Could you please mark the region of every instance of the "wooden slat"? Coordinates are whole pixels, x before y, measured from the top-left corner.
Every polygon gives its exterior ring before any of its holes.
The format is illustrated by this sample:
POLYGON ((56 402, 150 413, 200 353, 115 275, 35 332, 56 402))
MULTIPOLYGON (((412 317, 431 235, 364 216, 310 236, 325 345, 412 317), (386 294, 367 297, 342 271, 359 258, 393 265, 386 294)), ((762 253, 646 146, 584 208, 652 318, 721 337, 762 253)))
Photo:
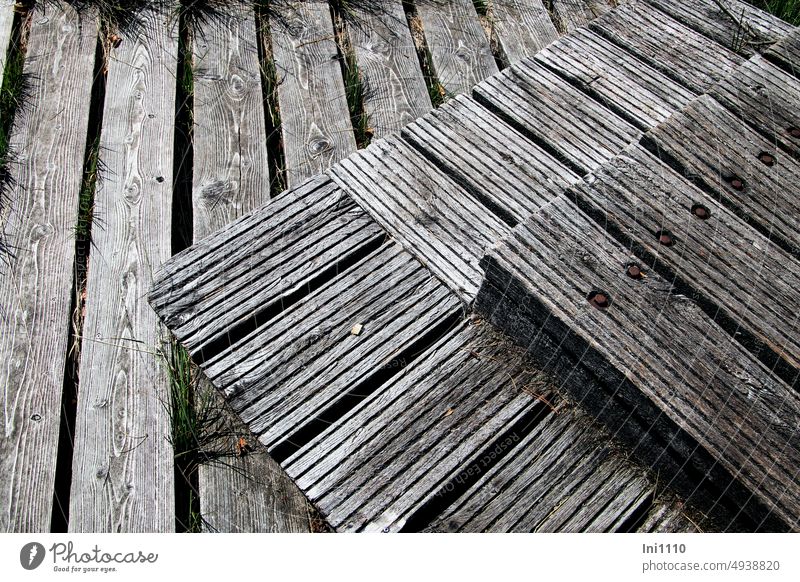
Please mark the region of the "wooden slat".
POLYGON ((478 20, 476 12, 471 0, 419 0, 415 6, 421 21, 427 48, 430 53, 434 72, 439 82, 450 96, 465 93, 485 78, 497 72, 497 68, 486 36, 478 20))
POLYGON ((538 53, 535 58, 584 90, 606 106, 637 125, 640 129, 649 129, 689 103, 695 95, 690 91, 607 40, 586 29, 579 29, 550 45, 538 53))
POLYGON ((774 44, 764 53, 767 58, 783 68, 795 76, 800 76, 800 28, 794 28, 793 31, 786 35, 781 40, 774 44))
POLYGON ((372 220, 326 178, 319 177, 302 184, 261 209, 234 222, 227 228, 203 240, 170 264, 160 275, 151 293, 151 300, 164 321, 192 355, 198 355, 219 339, 226 339, 232 328, 255 319, 258 314, 280 306, 294 294, 301 292, 324 271, 335 267, 338 262, 383 238, 383 233, 372 220))
POLYGON ((403 8, 400 0, 382 0, 376 9, 363 9, 356 4, 353 8, 353 17, 347 20, 346 25, 350 40, 354 49, 364 91, 364 105, 369 125, 375 138, 381 138, 397 131, 412 121, 428 112, 432 106, 403 8))
POLYGON ((656 150, 662 158, 681 168, 683 173, 712 192, 716 197, 774 241, 795 254, 800 253, 800 200, 796 195, 796 186, 800 181, 800 163, 789 156, 777 154, 774 141, 765 138, 752 130, 739 118, 727 111, 709 96, 703 96, 648 134, 647 138, 648 148, 656 150), (775 156, 775 164, 770 167, 760 161, 759 157, 763 151, 775 156), (737 190, 732 182, 735 176, 742 181, 742 188, 737 190))
POLYGON ((510 230, 504 223, 459 186, 399 138, 388 138, 374 143, 368 148, 345 160, 330 171, 333 179, 391 235, 464 300, 469 301, 476 291, 482 276, 477 265, 486 248, 502 238, 510 230))
POLYGON ((701 529, 689 518, 686 516, 679 502, 672 500, 668 502, 655 504, 641 525, 636 531, 639 533, 700 533, 701 529))
POLYGON ((739 54, 749 55, 764 50, 794 28, 789 24, 750 3, 739 0, 647 0, 652 4, 675 19, 692 28, 739 54))
POLYGON ((800 81, 794 77, 772 65, 761 56, 755 56, 738 68, 735 74, 714 86, 710 89, 709 93, 735 115, 759 131, 770 141, 775 142, 792 155, 800 158, 800 81))
POLYGON ((594 31, 607 37, 650 65, 697 93, 701 93, 732 72, 744 59, 729 49, 707 38, 667 16, 642 0, 631 0, 611 12, 591 22, 588 26, 594 31))
POLYGON ((194 121, 193 148, 194 154, 193 195, 194 241, 199 240, 268 200, 270 184, 266 145, 266 131, 258 50, 253 9, 236 1, 216 12, 208 21, 199 21, 193 37, 194 81, 194 121))
POLYGON ((274 14, 269 18, 273 55, 278 81, 277 91, 280 112, 287 185, 291 187, 307 178, 325 171, 333 164, 357 149, 349 113, 330 10, 327 2, 298 0, 289 3, 273 6, 274 14))
POLYGON ((493 77, 475 88, 474 95, 481 102, 498 111, 505 117, 511 120, 564 161, 581 173, 586 173, 610 158, 636 139, 639 133, 637 129, 535 61, 524 61, 493 77))
POLYGON ((14 21, 16 0, 0 0, 0 87, 2 85, 8 53, 10 49, 10 43, 14 21))
POLYGON ((157 317, 142 298, 148 291, 155 270, 170 257, 172 206, 171 172, 174 155, 174 114, 178 44, 177 30, 166 11, 148 8, 141 12, 141 25, 131 35, 118 31, 121 41, 110 56, 99 155, 100 174, 94 202, 94 215, 102 218, 102 226, 93 229, 89 264, 80 368, 81 376, 75 431, 69 526, 71 532, 174 532, 175 517, 173 449, 169 443, 170 421, 164 403, 170 401, 169 380, 161 353, 163 339, 157 317))
POLYGON ((567 33, 571 32, 577 28, 585 25, 592 20, 608 12, 611 8, 610 3, 606 0, 552 0, 552 8, 553 18, 558 29, 563 33, 567 33))
POLYGON ((487 325, 470 325, 456 330, 431 348, 414 368, 381 387, 348 416, 332 426, 288 463, 287 470, 337 530, 398 531, 416 510, 436 495, 439 487, 460 474, 492 447, 494 439, 524 414, 529 413, 545 405, 522 390, 534 374, 525 368, 518 351, 505 343, 487 325))
POLYGON ((791 384, 800 369, 800 322, 795 306, 800 304, 800 262, 751 228, 715 200, 690 184, 637 145, 606 164, 592 176, 591 185, 577 185, 574 191, 586 207, 597 216, 600 223, 611 225, 650 263, 655 259, 667 278, 674 280, 703 302, 711 318, 727 318, 731 333, 748 334, 747 343, 756 343, 755 352, 791 384), (676 238, 676 244, 669 246, 660 245, 654 233, 667 228, 676 238), (699 203, 711 213, 705 221, 695 217, 692 210, 699 203))
POLYGON ((502 60, 508 65, 533 55, 558 37, 558 33, 542 0, 492 0, 490 21, 491 27, 491 40, 499 50, 502 60))
POLYGON ((225 393, 232 408, 270 450, 284 442, 372 374, 391 363, 392 359, 440 322, 459 313, 462 307, 459 301, 410 255, 394 244, 387 244, 299 303, 269 321, 220 356, 206 363, 205 369, 212 382, 225 393), (355 325, 362 326, 358 333, 352 333, 355 325))
MULTIPOLYGON (((671 284, 652 272, 643 281, 628 278, 624 266, 631 260, 629 253, 566 199, 558 199, 516 230, 506 244, 489 252, 483 263, 488 273, 479 302, 482 309, 493 306, 488 315, 523 343, 543 333, 596 374, 599 382, 613 387, 617 398, 639 408, 653 407, 699 444, 707 454, 762 502, 765 511, 781 518, 789 528, 796 528, 800 505, 800 436, 796 431, 800 417, 800 397, 712 321, 688 298, 670 293, 671 284), (594 308, 587 299, 592 291, 605 291, 611 304, 605 309, 594 308)), ((693 462, 712 463, 693 453, 693 462)), ((717 481, 724 491, 725 481, 717 481)))
POLYGON ((73 268, 75 257, 74 227, 77 223, 78 195, 81 185, 95 57, 97 24, 91 12, 81 16, 65 3, 53 2, 43 7, 33 15, 24 72, 33 81, 28 99, 37 106, 16 117, 10 140, 11 150, 17 152, 16 163, 10 166, 12 186, 3 218, 6 241, 15 254, 0 280, 0 354, 4 363, 0 375, 3 392, 3 437, 0 441, 0 531, 49 531, 50 527, 64 375, 73 287, 73 268))
POLYGON ((431 527, 431 531, 492 532, 573 531, 613 531, 615 525, 620 525, 643 492, 650 491, 643 471, 621 463, 619 455, 613 452, 611 439, 582 412, 575 410, 562 410, 556 414, 549 415, 515 446, 514 451, 484 473, 431 527), (593 480, 593 474, 604 478, 593 480))
POLYGON ((403 137, 435 161, 436 165, 477 196, 482 203, 511 225, 521 221, 563 192, 567 186, 579 180, 574 173, 473 100, 465 96, 458 96, 427 116, 408 126, 402 133, 403 137))

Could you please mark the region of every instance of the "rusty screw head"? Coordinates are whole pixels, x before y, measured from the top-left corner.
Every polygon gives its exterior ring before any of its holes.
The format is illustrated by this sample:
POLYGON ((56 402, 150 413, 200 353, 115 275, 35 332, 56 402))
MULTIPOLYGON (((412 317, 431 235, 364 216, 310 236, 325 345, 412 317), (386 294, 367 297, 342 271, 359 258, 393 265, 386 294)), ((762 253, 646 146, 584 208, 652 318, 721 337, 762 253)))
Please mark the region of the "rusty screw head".
POLYGON ((667 230, 660 230, 656 232, 656 238, 661 245, 666 246, 671 246, 675 243, 675 239, 671 232, 667 230))
POLYGON ((643 275, 642 271, 639 265, 635 264, 636 263, 632 263, 626 266, 626 275, 631 278, 637 280, 641 279, 643 275))
POLYGON ((692 206, 691 211, 694 216, 702 220, 706 220, 710 218, 711 214, 708 208, 700 204, 696 204, 692 206))
POLYGON ((600 291, 592 291, 587 297, 588 302, 594 307, 602 310, 608 308, 610 304, 610 299, 607 293, 600 291))
POLYGON ((766 165, 771 167, 775 164, 776 160, 774 155, 768 152, 761 152, 758 156, 759 160, 766 165))
POLYGON ((800 138, 800 127, 788 127, 787 131, 792 137, 796 138, 800 138))
POLYGON ((744 180, 738 176, 734 175, 727 179, 730 185, 734 190, 741 191, 744 189, 744 180))

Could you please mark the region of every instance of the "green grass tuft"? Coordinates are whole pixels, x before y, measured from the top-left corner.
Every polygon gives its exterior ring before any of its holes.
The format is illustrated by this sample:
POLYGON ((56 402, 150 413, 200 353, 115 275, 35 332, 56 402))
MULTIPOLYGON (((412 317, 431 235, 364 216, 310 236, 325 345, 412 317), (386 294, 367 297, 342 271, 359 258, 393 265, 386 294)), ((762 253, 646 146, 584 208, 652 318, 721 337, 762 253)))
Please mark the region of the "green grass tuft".
POLYGON ((756 0, 755 5, 795 26, 800 26, 800 0, 756 0))

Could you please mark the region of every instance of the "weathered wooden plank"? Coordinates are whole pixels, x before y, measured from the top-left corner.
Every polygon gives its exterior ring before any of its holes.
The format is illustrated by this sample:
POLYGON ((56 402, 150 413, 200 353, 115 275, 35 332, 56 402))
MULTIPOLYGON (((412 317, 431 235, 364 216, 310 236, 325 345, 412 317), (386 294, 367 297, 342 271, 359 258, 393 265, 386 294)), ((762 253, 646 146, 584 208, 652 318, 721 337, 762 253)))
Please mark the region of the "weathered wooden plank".
POLYGON ((553 19, 558 30, 564 33, 569 33, 576 29, 585 25, 592 20, 608 12, 611 8, 610 3, 606 0, 552 0, 551 4, 552 8, 553 19))
MULTIPOLYGON (((708 467, 714 461, 749 490, 763 505, 753 516, 772 514, 781 518, 787 527, 796 528, 800 495, 800 483, 797 479, 800 444, 797 428, 800 417, 800 398, 684 296, 670 293, 671 284, 651 271, 646 279, 635 280, 625 274, 631 255, 566 199, 558 199, 516 230, 514 236, 488 254, 483 262, 489 283, 483 285, 479 304, 494 322, 510 330, 523 344, 543 333, 597 375, 598 382, 614 386, 616 397, 637 407, 652 406, 703 447, 692 455, 693 462, 708 467), (714 460, 702 461, 703 450, 714 460), (517 308, 507 311, 504 302, 517 308)), ((727 480, 717 476, 719 485, 725 490, 727 480)))
POLYGON ((639 146, 635 146, 606 164, 590 178, 590 185, 580 184, 573 189, 582 204, 600 223, 610 225, 645 261, 648 270, 655 261, 666 278, 674 281, 701 303, 708 314, 734 333, 771 368, 791 384, 800 370, 800 323, 795 306, 800 303, 800 263, 734 215, 710 196, 689 184, 683 177, 661 164, 639 146), (654 234, 666 228, 675 239, 671 246, 662 245, 654 234))
POLYGON ((432 106, 402 5, 399 0, 382 0, 375 9, 365 9, 357 5, 353 7, 353 17, 347 20, 346 26, 350 41, 354 49, 363 87, 364 105, 369 125, 375 138, 382 138, 399 130, 412 121, 428 112, 432 106))
POLYGON ((744 121, 726 110, 709 96, 703 96, 645 136, 646 146, 695 181, 772 240, 794 254, 800 253, 800 200, 795 194, 797 185, 800 181, 800 163, 788 155, 779 155, 775 150, 775 142, 765 138, 749 128, 744 121))
POLYGON ((611 110, 645 130, 661 122, 691 101, 695 94, 607 40, 586 29, 578 29, 540 51, 535 58, 581 88, 611 110))
POLYGON ((79 16, 70 5, 54 1, 33 14, 24 71, 33 81, 29 98, 35 106, 16 118, 9 143, 17 158, 10 169, 13 180, 4 220, 5 236, 15 255, 0 280, 0 302, 3 312, 0 322, 0 352, 3 364, 0 377, 3 393, 3 437, 0 441, 0 531, 49 531, 50 526, 69 323, 75 253, 73 230, 77 222, 78 201, 87 137, 89 102, 94 71, 97 25, 91 12, 79 16))
POLYGON ((422 356, 420 364, 381 387, 347 417, 331 427, 289 464, 288 471, 338 530, 397 531, 428 500, 435 496, 442 485, 460 474, 494 444, 494 440, 521 417, 546 405, 522 390, 533 375, 518 358, 520 354, 485 325, 470 325, 456 330, 422 356))
POLYGON ((304 426, 311 422, 365 379, 388 364, 429 330, 461 312, 461 303, 410 255, 394 244, 387 244, 327 284, 240 341, 230 350, 205 364, 206 373, 213 383, 225 393, 232 408, 270 450, 283 443, 304 426))
POLYGON ((0 87, 2 85, 7 59, 7 55, 10 48, 10 43, 15 15, 16 0, 0 0, 0 87))
POLYGON ((642 0, 632 0, 588 24, 589 28, 613 41, 650 65, 697 93, 701 93, 731 73, 735 67, 743 62, 743 58, 734 52, 676 21, 642 0))
POLYGON ((685 514, 681 503, 676 500, 671 499, 660 503, 656 503, 646 517, 644 521, 636 530, 639 533, 700 533, 702 530, 685 514))
POLYGON ((278 78, 277 92, 280 111, 287 186, 291 187, 305 179, 325 171, 333 164, 357 149, 349 113, 330 10, 327 2, 300 0, 273 6, 275 13, 269 18, 273 56, 278 78))
POLYGON ((476 291, 482 276, 477 265, 485 250, 508 233, 508 227, 469 194, 399 138, 391 137, 379 141, 345 160, 331 170, 331 177, 391 235, 464 300, 469 301, 476 291))
POLYGON ((735 52, 748 56, 766 49, 773 43, 794 29, 790 24, 747 2, 739 0, 647 0, 652 4, 675 19, 712 39, 735 52))
POLYGON ((94 202, 94 213, 103 219, 102 227, 93 229, 89 264, 80 368, 81 378, 75 429, 69 528, 73 532, 134 532, 175 531, 175 515, 173 450, 169 443, 170 421, 164 403, 170 401, 169 380, 161 352, 163 339, 156 314, 142 299, 151 285, 154 270, 170 257, 172 188, 170 179, 174 154, 174 111, 178 44, 177 30, 167 11, 149 7, 140 12, 141 25, 132 32, 118 31, 120 42, 110 55, 99 154, 100 174, 94 202))
POLYGON ((794 28, 792 31, 770 47, 764 54, 767 58, 795 76, 800 76, 800 28, 794 28))
POLYGON ((754 56, 736 70, 736 74, 713 86, 709 93, 735 115, 762 133, 769 141, 773 141, 792 155, 800 158, 800 80, 779 69, 760 56, 754 56))
POLYGON ((490 14, 491 38, 505 64, 511 64, 533 55, 558 37, 558 33, 542 0, 492 0, 490 14))
POLYGON ((371 248, 384 237, 383 232, 372 220, 325 177, 318 177, 303 184, 262 208, 232 223, 230 227, 213 235, 172 261, 159 276, 151 293, 151 301, 165 322, 192 355, 212 355, 214 342, 225 339, 238 326, 251 322, 255 325, 260 315, 279 308, 340 262, 371 248))
POLYGON ((253 8, 237 1, 216 12, 213 18, 198 22, 193 38, 194 80, 194 122, 193 145, 194 156, 193 195, 194 241, 199 240, 263 203, 269 199, 270 181, 266 144, 266 131, 257 40, 253 8))
POLYGON ((536 143, 542 145, 581 174, 588 172, 612 157, 638 137, 639 131, 627 122, 566 82, 543 66, 531 60, 519 63, 494 76, 475 88, 474 95, 478 101, 511 120, 533 138, 536 143))
POLYGON ((467 92, 484 79, 498 71, 486 36, 478 20, 476 12, 471 0, 419 0, 414 4, 421 21, 427 48, 430 53, 434 73, 446 92, 451 96, 467 92))
POLYGON ((465 96, 458 96, 427 116, 411 124, 402 132, 402 136, 469 191, 475 194, 480 201, 509 224, 516 224, 565 191, 569 185, 579 180, 578 176, 473 100, 465 96))

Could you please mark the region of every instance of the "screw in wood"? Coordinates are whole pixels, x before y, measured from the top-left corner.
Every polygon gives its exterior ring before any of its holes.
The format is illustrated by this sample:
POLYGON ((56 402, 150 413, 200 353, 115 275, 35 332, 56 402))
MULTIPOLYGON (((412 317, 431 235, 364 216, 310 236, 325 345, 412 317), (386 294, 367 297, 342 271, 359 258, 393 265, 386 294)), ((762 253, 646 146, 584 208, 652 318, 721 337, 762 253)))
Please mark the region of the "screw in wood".
POLYGON ((774 155, 768 152, 762 152, 758 154, 758 158, 761 162, 770 167, 774 165, 776 161, 776 159, 774 155))
POLYGON ((709 209, 703 205, 699 204, 696 204, 691 207, 691 211, 694 216, 702 220, 706 220, 710 218, 711 214, 709 209))
POLYGON ((607 309, 610 305, 610 299, 607 293, 600 291, 591 291, 587 297, 588 302, 594 307, 602 310, 607 309))
POLYGON ((796 138, 800 138, 800 127, 788 127, 787 131, 792 137, 796 138))
POLYGON ((736 175, 732 175, 727 178, 728 183, 734 190, 741 191, 744 189, 744 180, 736 175))
POLYGON ((675 238, 670 231, 666 230, 660 230, 655 233, 656 238, 661 245, 666 246, 671 246, 675 244, 675 238))
POLYGON ((641 270, 640 266, 634 263, 629 263, 626 268, 626 275, 630 278, 637 280, 641 279, 643 276, 642 270, 641 270))

